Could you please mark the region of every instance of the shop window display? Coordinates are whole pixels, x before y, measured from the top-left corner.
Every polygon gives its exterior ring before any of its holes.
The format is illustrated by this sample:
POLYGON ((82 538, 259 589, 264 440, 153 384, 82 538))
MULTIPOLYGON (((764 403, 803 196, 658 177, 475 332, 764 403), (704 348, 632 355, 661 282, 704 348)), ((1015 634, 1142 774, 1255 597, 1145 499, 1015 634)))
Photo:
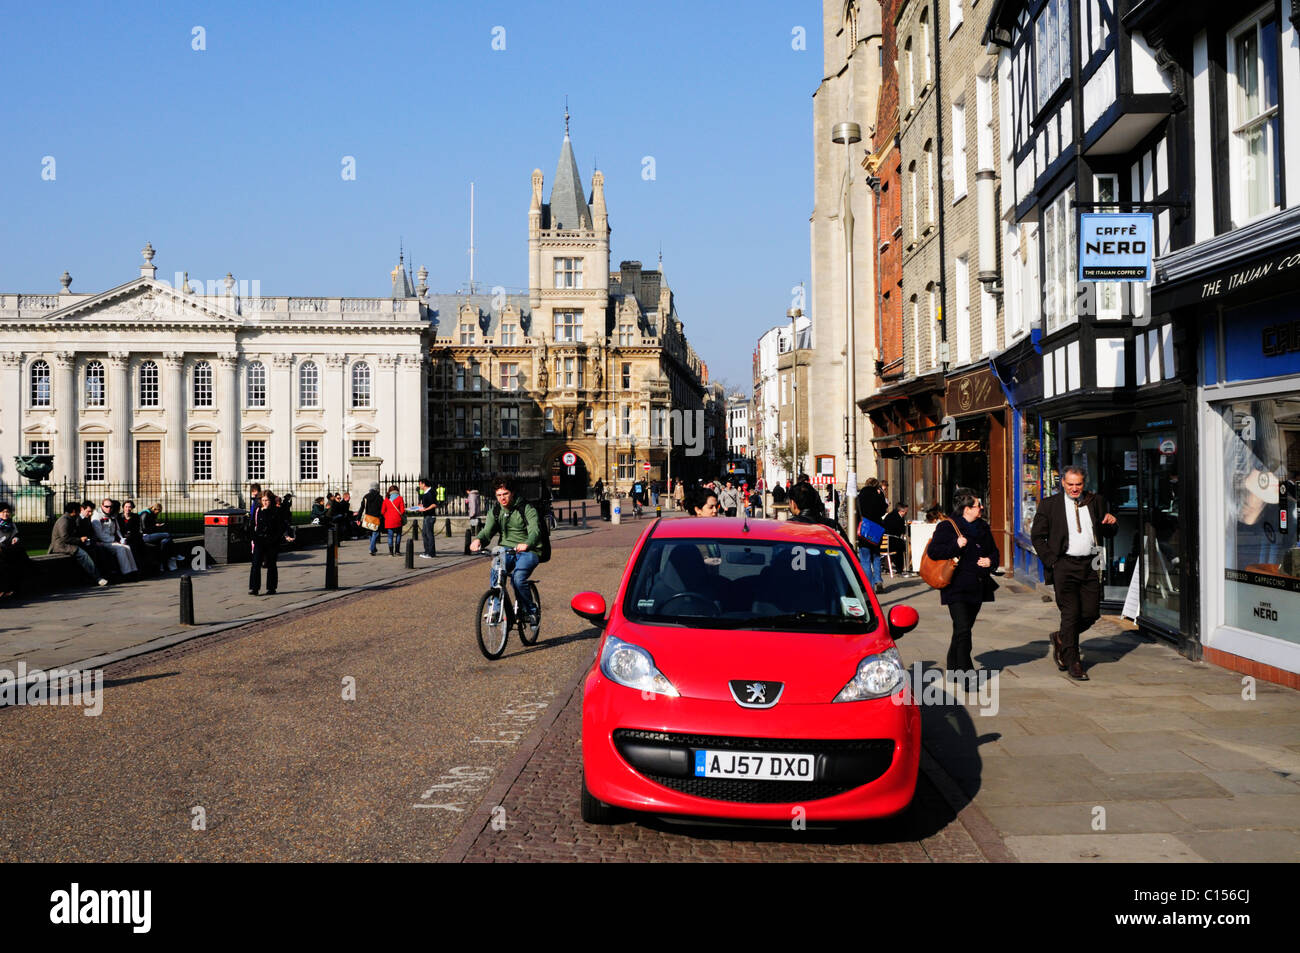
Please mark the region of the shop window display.
POLYGON ((1300 391, 1281 396, 1229 403, 1216 407, 1225 428, 1224 485, 1226 493, 1224 622, 1240 628, 1300 644, 1300 629, 1294 622, 1300 615, 1300 539, 1297 535, 1297 475, 1300 471, 1300 391))

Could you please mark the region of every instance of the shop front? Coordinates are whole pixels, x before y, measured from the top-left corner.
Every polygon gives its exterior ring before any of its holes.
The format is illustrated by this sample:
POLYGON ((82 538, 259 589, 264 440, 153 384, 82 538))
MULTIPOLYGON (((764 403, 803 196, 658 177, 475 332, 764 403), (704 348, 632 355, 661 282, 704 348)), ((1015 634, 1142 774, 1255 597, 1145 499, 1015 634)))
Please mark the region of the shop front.
POLYGON ((923 519, 927 509, 939 503, 942 490, 941 457, 933 453, 909 453, 904 445, 923 446, 939 441, 944 382, 940 372, 884 387, 859 402, 860 409, 869 416, 873 428, 872 451, 877 457, 877 473, 881 481, 888 484, 887 493, 891 506, 907 504, 912 519, 923 519))
POLYGON ((1198 534, 1202 594, 1198 619, 1205 660, 1257 677, 1300 689, 1300 538, 1296 527, 1300 469, 1300 321, 1294 290, 1300 283, 1300 207, 1157 261, 1165 279, 1155 287, 1154 304, 1200 334, 1199 390, 1192 417, 1198 431, 1199 498, 1203 517, 1198 534))
POLYGON ((939 450, 942 467, 942 498, 945 511, 949 511, 958 486, 974 490, 986 503, 985 518, 990 527, 1007 571, 1015 572, 1010 557, 1013 542, 1014 500, 1008 420, 1010 411, 1003 390, 989 365, 952 376, 948 379, 944 400, 945 421, 949 428, 947 444, 955 449, 939 450))
MULTIPOLYGON (((1125 375, 1138 386, 1118 388, 1082 387, 1046 399, 1026 400, 1019 414, 1016 459, 1019 513, 1016 527, 1017 559, 1030 564, 1032 522, 1041 500, 1061 492, 1061 470, 1076 465, 1085 473, 1085 489, 1101 496, 1119 523, 1114 537, 1100 540, 1103 611, 1131 617, 1145 631, 1169 641, 1185 656, 1199 659, 1196 539, 1196 499, 1187 489, 1196 485, 1194 394, 1184 377, 1193 363, 1184 344, 1156 361, 1160 373, 1125 375)), ((1133 331, 1137 346, 1129 349, 1139 361, 1147 359, 1143 330, 1133 331)))

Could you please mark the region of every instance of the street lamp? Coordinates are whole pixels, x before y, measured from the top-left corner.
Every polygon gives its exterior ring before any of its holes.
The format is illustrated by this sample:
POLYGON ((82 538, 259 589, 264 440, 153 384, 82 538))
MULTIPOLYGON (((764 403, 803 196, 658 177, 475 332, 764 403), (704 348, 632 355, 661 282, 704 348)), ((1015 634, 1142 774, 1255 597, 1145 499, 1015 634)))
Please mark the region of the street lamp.
POLYGON ((788 475, 792 482, 800 472, 798 448, 798 410, 797 393, 798 371, 797 338, 797 318, 802 316, 802 308, 791 308, 786 312, 791 321, 791 344, 792 362, 793 426, 792 467, 793 473, 788 475))
POLYGON ((478 452, 482 460, 482 469, 484 473, 489 473, 490 469, 489 465, 490 461, 490 450, 487 444, 485 443, 478 452))
POLYGON ((861 141, 861 128, 855 122, 842 122, 835 125, 832 132, 832 142, 845 145, 846 168, 843 193, 843 220, 845 255, 846 322, 846 372, 847 376, 846 399, 846 511, 848 518, 847 530, 851 535, 856 533, 856 502, 854 492, 856 481, 856 384, 854 298, 853 218, 851 206, 851 193, 853 180, 851 146, 861 141))

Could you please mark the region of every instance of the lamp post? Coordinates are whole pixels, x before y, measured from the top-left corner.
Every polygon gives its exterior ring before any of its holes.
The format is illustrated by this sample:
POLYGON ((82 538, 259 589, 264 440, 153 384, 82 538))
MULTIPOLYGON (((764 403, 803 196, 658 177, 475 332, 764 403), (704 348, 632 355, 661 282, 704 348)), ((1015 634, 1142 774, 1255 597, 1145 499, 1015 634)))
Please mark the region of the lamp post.
POLYGON ((855 494, 849 491, 856 485, 856 380, 854 302, 853 218, 851 206, 852 183, 853 179, 851 149, 853 144, 861 141, 861 128, 855 122, 840 122, 833 127, 832 142, 845 145, 846 170, 844 183, 842 219, 844 231, 846 314, 846 412, 846 511, 848 519, 847 530, 853 540, 856 533, 856 505, 855 494))
POLYGON ((793 410, 792 473, 788 475, 792 482, 796 479, 800 471, 798 447, 798 410, 797 391, 798 377, 797 318, 802 316, 802 308, 793 308, 786 311, 791 323, 792 384, 793 410))

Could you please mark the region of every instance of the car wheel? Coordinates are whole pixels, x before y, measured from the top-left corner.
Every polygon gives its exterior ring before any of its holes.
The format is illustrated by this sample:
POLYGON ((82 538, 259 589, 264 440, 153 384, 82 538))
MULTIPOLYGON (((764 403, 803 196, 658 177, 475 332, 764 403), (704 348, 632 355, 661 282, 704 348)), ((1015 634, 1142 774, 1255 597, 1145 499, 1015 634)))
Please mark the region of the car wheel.
POLYGON ((591 794, 586 785, 584 775, 581 786, 580 807, 581 818, 586 823, 596 825, 608 825, 616 822, 619 816, 618 809, 597 799, 591 794))

